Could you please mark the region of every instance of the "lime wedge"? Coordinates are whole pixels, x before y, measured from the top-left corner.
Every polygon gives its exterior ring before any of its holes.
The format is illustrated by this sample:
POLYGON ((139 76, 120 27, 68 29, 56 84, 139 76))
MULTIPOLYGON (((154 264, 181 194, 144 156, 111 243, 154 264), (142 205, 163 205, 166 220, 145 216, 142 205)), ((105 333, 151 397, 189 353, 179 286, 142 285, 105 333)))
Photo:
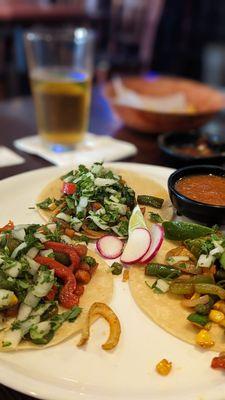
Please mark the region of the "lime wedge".
POLYGON ((130 236, 130 233, 134 231, 134 229, 139 228, 147 228, 145 221, 139 206, 137 204, 134 208, 129 221, 129 225, 128 232, 130 236))

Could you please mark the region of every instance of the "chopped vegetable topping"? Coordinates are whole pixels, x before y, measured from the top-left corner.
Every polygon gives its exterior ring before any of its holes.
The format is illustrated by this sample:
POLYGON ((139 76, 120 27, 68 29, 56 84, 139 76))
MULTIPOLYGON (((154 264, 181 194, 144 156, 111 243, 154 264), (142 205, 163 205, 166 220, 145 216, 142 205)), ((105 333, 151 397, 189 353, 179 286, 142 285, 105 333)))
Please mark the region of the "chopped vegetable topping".
POLYGON ((101 231, 110 232, 114 232, 120 236, 128 236, 128 223, 131 211, 134 207, 135 203, 135 192, 122 180, 120 176, 110 170, 104 168, 101 163, 96 163, 89 169, 82 165, 80 165, 77 170, 71 171, 62 177, 62 197, 58 200, 49 198, 38 204, 37 207, 48 210, 52 210, 52 205, 54 205, 53 213, 56 219, 68 223, 73 230, 77 232, 82 230, 90 236, 90 231, 97 232, 101 231))
POLYGON ((0 308, 6 320, 12 324, 4 334, 2 346, 15 350, 21 340, 26 339, 38 345, 47 344, 53 337, 57 329, 66 321, 72 322, 82 310, 77 306, 84 291, 84 285, 89 282, 98 265, 95 259, 87 255, 87 246, 82 244, 65 243, 66 234, 63 227, 57 224, 37 225, 23 225, 14 227, 13 223, 9 223, 6 229, 1 229, 0 248, 0 308), (58 314, 58 304, 70 310, 63 313, 58 314), (6 319, 14 317, 14 323, 6 319))
POLYGON ((154 196, 144 195, 138 195, 137 198, 137 203, 141 205, 143 205, 150 206, 154 208, 161 209, 164 201, 165 200, 154 196))

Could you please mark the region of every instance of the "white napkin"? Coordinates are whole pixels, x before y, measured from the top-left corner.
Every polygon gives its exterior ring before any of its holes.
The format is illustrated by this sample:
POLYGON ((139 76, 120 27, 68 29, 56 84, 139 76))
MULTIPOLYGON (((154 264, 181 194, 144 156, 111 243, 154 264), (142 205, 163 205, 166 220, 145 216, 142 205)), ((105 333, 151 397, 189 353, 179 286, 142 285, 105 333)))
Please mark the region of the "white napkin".
POLYGON ((126 87, 123 83, 121 79, 118 77, 113 79, 113 86, 116 95, 114 99, 114 102, 119 105, 125 105, 123 106, 133 107, 141 110, 171 113, 176 112, 188 112, 188 104, 186 94, 183 92, 178 92, 160 96, 142 95, 126 87))
POLYGON ((24 163, 25 160, 13 151, 10 149, 4 146, 0 146, 0 167, 10 166, 19 164, 24 163))
POLYGON ((137 150, 136 146, 130 143, 112 138, 108 136, 101 136, 90 133, 87 133, 85 137, 85 141, 77 145, 75 150, 64 152, 55 152, 45 147, 40 139, 39 135, 27 137, 14 141, 14 144, 17 149, 24 151, 28 153, 37 155, 47 160, 56 165, 62 166, 74 163, 78 163, 102 161, 113 161, 129 157, 136 154, 137 150))

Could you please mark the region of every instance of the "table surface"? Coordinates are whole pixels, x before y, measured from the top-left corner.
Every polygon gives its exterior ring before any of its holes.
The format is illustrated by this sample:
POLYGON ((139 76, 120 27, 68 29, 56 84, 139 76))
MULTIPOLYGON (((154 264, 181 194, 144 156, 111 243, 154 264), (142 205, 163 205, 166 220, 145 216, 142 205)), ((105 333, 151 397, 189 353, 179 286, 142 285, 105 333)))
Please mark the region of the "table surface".
MULTIPOLYGON (((13 175, 51 165, 50 163, 36 156, 27 154, 16 150, 13 146, 13 140, 35 134, 36 130, 35 117, 33 105, 31 98, 18 98, 18 99, 7 101, 0 103, 0 145, 4 145, 12 149, 19 154, 25 159, 25 163, 15 166, 0 168, 0 180, 13 175)), ((135 156, 124 161, 170 166, 174 167, 169 161, 164 158, 157 145, 157 136, 152 136, 133 131, 123 126, 121 122, 112 112, 108 104, 102 95, 102 90, 96 87, 93 92, 90 120, 90 131, 100 135, 109 135, 119 139, 125 140, 137 146, 138 152, 135 156)), ((0 386, 0 399, 9 400, 31 400, 31 397, 23 395, 1 385, 0 386)))
POLYGON ((87 12, 81 2, 76 3, 78 4, 72 5, 55 4, 43 5, 38 5, 25 3, 23 4, 13 4, 13 5, 5 3, 0 5, 0 22, 17 22, 22 20, 25 21, 27 20, 32 21, 47 21, 56 19, 61 18, 66 19, 66 18, 70 19, 73 17, 87 17, 91 19, 103 17, 102 13, 96 11, 92 13, 87 12))

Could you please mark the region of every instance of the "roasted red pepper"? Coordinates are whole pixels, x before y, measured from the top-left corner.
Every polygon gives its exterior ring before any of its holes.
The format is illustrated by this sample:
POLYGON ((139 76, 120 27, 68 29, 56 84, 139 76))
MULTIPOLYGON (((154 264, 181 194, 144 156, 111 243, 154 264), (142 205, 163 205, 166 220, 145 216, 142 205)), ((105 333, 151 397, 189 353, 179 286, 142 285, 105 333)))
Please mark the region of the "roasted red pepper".
POLYGON ((44 245, 46 249, 51 249, 54 251, 64 253, 68 255, 70 257, 71 263, 69 267, 72 271, 76 270, 79 267, 80 259, 79 253, 75 250, 77 246, 68 245, 68 244, 50 241, 46 242, 45 241, 44 245))
POLYGON ((53 301, 55 298, 56 294, 58 290, 58 289, 56 285, 53 285, 50 291, 45 297, 47 301, 53 301))
POLYGON ((4 231, 13 230, 14 228, 14 224, 11 220, 7 223, 9 224, 7 224, 1 228, 0 229, 0 233, 4 231))
POLYGON ((211 367, 216 369, 218 368, 225 369, 225 358, 224 356, 220 356, 218 357, 214 357, 211 362, 211 367))
POLYGON ((67 308, 71 308, 78 304, 79 302, 79 297, 76 292, 76 280, 73 274, 73 279, 69 278, 69 279, 62 288, 59 295, 59 300, 63 307, 67 308))
POLYGON ((63 182, 63 188, 62 190, 64 194, 71 195, 75 193, 77 188, 76 184, 75 183, 63 182))
POLYGON ((66 308, 71 308, 79 303, 79 298, 75 292, 76 292, 76 279, 74 275, 70 269, 62 264, 51 258, 47 257, 40 256, 36 256, 35 261, 42 265, 44 265, 54 270, 56 276, 60 278, 64 281, 64 285, 60 291, 59 295, 59 299, 62 306, 66 308))

